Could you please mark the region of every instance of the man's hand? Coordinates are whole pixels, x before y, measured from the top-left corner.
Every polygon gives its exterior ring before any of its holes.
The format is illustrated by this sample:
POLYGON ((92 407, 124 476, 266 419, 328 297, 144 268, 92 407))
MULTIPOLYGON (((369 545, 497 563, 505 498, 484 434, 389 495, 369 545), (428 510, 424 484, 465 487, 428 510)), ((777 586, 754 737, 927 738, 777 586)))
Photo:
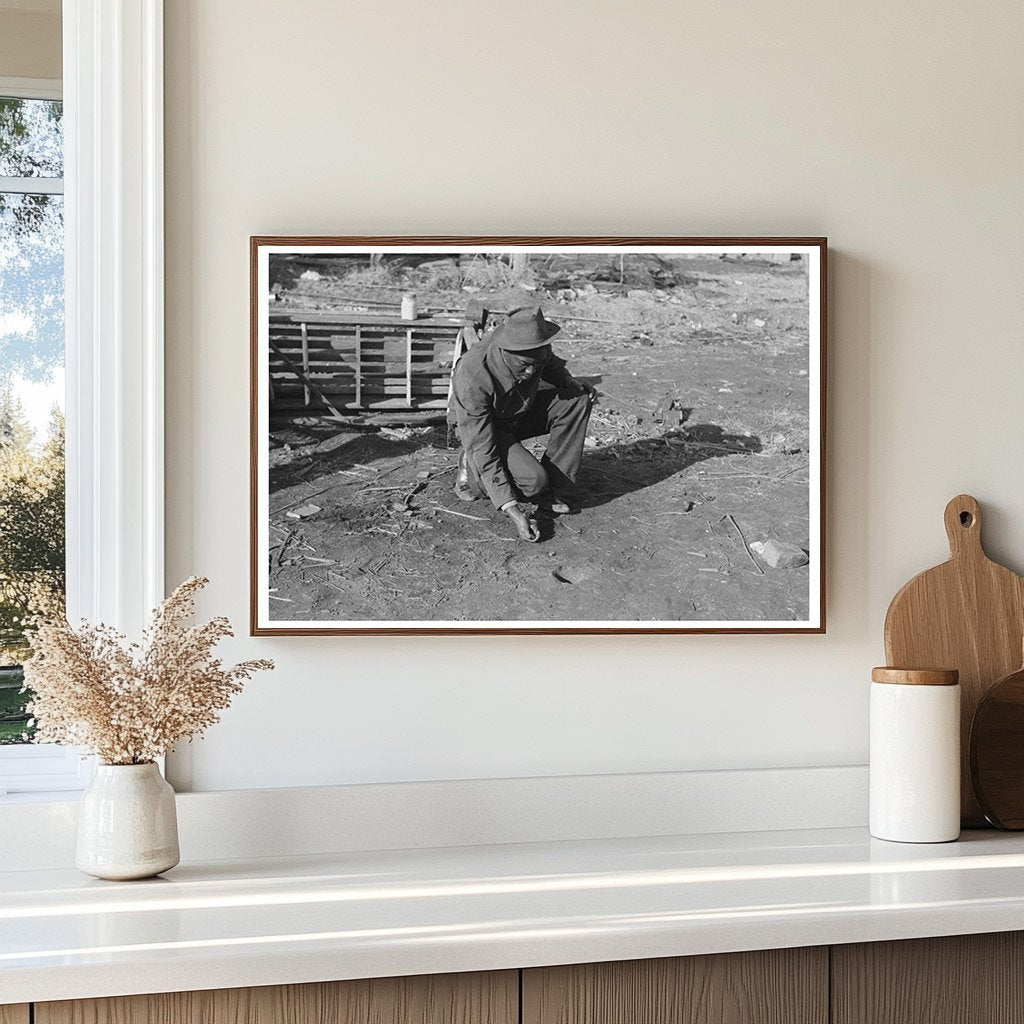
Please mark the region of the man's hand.
POLYGON ((540 536, 540 532, 536 522, 529 518, 517 503, 506 508, 506 514, 512 521, 521 539, 528 542, 536 542, 540 536))

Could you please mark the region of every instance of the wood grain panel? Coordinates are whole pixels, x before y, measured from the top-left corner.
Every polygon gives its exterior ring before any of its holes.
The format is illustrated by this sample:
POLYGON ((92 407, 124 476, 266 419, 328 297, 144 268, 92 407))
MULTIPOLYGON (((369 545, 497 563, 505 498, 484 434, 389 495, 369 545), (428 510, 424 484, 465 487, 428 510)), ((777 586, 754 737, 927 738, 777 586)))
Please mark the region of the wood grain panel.
POLYGON ((518 1024, 518 977, 516 971, 505 971, 222 990, 45 1003, 36 1004, 35 1024, 518 1024))
POLYGON ((523 973, 523 1024, 826 1024, 828 1017, 828 951, 820 947, 530 969, 523 973))
POLYGON ((1011 1024, 1024 1021, 1024 933, 999 933, 836 946, 832 947, 832 1024, 1011 1024))
POLYGON ((949 560, 919 574, 903 586, 892 599, 886 615, 884 634, 887 665, 900 668, 942 668, 958 670, 961 689, 961 815, 964 828, 984 827, 987 823, 971 789, 970 730, 979 702, 993 683, 1020 667, 1021 638, 1024 633, 1024 578, 988 558, 982 544, 982 511, 976 499, 964 493, 953 498, 944 509, 944 523, 950 550, 949 560))
POLYGON ((18 1004, 16 1005, 0 1005, 0 1024, 28 1024, 30 1019, 29 1008, 27 1004, 18 1004))

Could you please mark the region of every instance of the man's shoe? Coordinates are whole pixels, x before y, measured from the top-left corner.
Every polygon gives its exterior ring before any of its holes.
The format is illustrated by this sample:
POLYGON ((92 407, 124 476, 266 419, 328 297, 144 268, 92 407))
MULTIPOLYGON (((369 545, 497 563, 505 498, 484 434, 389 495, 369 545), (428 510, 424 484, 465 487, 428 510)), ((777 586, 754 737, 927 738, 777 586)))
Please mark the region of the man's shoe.
POLYGON ((467 454, 464 448, 460 453, 457 476, 454 490, 456 497, 465 502, 474 502, 478 497, 474 490, 470 481, 467 454))
POLYGON ((554 492, 550 492, 541 500, 541 505, 549 510, 554 514, 563 515, 571 514, 572 509, 568 502, 554 492))

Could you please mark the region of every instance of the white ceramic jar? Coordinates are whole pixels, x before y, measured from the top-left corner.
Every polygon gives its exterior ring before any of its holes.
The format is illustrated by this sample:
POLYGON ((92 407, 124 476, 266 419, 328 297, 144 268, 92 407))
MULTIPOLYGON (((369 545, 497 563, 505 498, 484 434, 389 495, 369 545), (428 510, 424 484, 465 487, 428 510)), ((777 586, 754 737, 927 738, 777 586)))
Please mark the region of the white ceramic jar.
POLYGON ((906 843, 934 843, 956 840, 960 833, 961 768, 960 753, 960 687, 956 670, 875 668, 872 672, 870 708, 870 832, 875 838, 906 843))
POLYGON ((80 800, 76 863, 80 870, 97 878, 123 880, 151 877, 175 866, 180 860, 174 789, 164 780, 155 762, 137 765, 97 765, 94 778, 80 800))

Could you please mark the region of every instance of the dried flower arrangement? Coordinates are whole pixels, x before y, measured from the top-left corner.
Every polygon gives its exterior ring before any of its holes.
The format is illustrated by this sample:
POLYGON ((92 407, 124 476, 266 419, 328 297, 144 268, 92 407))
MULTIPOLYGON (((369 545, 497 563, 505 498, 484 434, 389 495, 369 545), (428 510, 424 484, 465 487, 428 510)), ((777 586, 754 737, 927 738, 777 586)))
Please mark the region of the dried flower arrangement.
POLYGON ((252 673, 275 667, 270 660, 250 660, 226 669, 212 650, 221 639, 234 635, 226 618, 218 617, 199 627, 185 624, 194 613, 196 596, 209 581, 195 576, 185 581, 156 609, 140 643, 127 644, 126 636, 105 625, 94 626, 84 621, 76 631, 63 616, 37 619, 32 640, 33 656, 25 662, 25 689, 35 694, 27 708, 37 721, 36 741, 86 748, 108 765, 148 764, 183 739, 194 737, 219 720, 219 716, 252 673))

